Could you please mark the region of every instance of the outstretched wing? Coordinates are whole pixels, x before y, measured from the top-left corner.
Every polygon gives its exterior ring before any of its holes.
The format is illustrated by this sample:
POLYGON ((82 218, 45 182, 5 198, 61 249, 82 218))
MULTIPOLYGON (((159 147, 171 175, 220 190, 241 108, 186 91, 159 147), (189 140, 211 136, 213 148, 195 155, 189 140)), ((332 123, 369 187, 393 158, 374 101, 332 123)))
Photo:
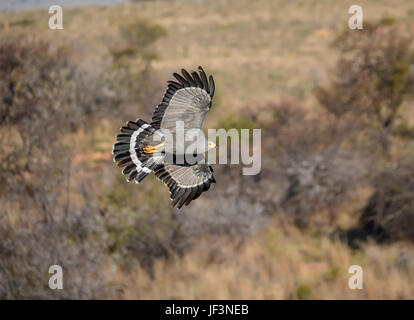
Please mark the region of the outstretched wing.
POLYGON ((210 75, 208 80, 204 71, 200 65, 197 72, 193 71, 190 75, 186 70, 182 69, 182 75, 175 73, 173 74, 177 81, 168 81, 168 87, 161 102, 156 108, 153 115, 151 125, 156 129, 168 129, 173 135, 176 131, 176 121, 184 121, 184 130, 193 129, 201 129, 202 123, 207 112, 210 108, 215 89, 214 78, 210 75))
POLYGON ((176 206, 180 209, 184 204, 186 205, 200 196, 202 192, 209 190, 211 184, 216 182, 213 176, 213 169, 207 164, 198 164, 191 166, 168 164, 162 164, 155 168, 154 172, 157 178, 162 181, 169 187, 173 207, 176 206))

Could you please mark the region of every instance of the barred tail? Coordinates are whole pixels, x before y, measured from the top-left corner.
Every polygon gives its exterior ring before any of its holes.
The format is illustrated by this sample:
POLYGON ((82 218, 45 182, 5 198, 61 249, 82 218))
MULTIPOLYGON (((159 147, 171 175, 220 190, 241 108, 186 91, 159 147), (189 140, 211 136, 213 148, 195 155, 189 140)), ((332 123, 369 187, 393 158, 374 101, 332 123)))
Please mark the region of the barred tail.
POLYGON ((147 141, 151 139, 156 132, 156 131, 151 125, 138 118, 135 122, 130 121, 120 129, 122 133, 117 136, 118 143, 114 144, 112 153, 114 156, 113 160, 116 162, 119 167, 124 167, 122 172, 126 177, 127 181, 135 180, 136 184, 140 182, 162 161, 163 157, 162 155, 150 154, 144 153, 143 148, 147 145, 147 141))

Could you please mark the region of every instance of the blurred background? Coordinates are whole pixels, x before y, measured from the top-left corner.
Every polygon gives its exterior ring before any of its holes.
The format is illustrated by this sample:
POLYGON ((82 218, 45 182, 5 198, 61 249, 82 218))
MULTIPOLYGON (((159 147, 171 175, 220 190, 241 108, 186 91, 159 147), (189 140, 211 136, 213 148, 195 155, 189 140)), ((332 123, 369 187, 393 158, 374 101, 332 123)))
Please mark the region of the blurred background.
POLYGON ((405 0, 357 1, 363 10, 363 30, 348 29, 350 2, 289 0, 109 1, 78 1, 2 1, 0 23, 0 299, 414 299, 414 3, 405 0), (139 117, 149 121, 154 107, 159 103, 172 72, 185 68, 194 69, 200 65, 215 78, 217 91, 204 128, 262 128, 262 172, 256 176, 242 176, 240 165, 213 165, 217 184, 183 210, 170 209, 169 190, 151 175, 140 185, 127 183, 112 161, 111 150, 121 124, 139 117), (348 289, 348 267, 355 264, 363 268, 364 290, 348 289), (49 30, 49 4, 63 5, 63 30, 49 30), (49 290, 49 265, 62 265, 64 290, 49 290))

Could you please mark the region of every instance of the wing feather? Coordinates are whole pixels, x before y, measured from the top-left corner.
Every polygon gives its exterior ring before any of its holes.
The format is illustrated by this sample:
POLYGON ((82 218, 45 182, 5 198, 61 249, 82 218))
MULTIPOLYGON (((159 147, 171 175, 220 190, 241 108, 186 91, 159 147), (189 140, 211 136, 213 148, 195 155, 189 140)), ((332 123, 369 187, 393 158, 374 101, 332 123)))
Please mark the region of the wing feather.
POLYGON ((201 129, 202 123, 207 112, 210 108, 215 89, 213 77, 210 74, 209 81, 201 65, 198 69, 198 73, 194 71, 191 74, 184 69, 181 70, 182 74, 172 73, 177 81, 168 81, 168 86, 160 104, 156 108, 153 115, 151 124, 156 130, 162 128, 170 130, 174 135, 177 121, 183 121, 185 130, 194 128, 201 129))
POLYGON ((215 182, 211 168, 208 164, 199 164, 201 163, 191 166, 184 166, 173 164, 161 164, 154 170, 156 177, 169 187, 170 191, 170 197, 172 200, 172 206, 180 208, 184 205, 188 205, 193 200, 199 197, 201 193, 207 191, 210 187, 211 183, 215 182))
POLYGON ((198 67, 200 74, 203 85, 203 88, 205 88, 205 90, 209 90, 209 86, 206 75, 202 67, 200 66, 198 67))
MULTIPOLYGON (((153 115, 151 125, 155 130, 162 129, 168 129, 172 134, 176 134, 176 125, 177 121, 184 121, 184 130, 196 128, 201 129, 202 123, 206 114, 211 107, 211 103, 215 90, 215 84, 212 75, 208 77, 200 65, 197 72, 193 71, 190 73, 183 69, 181 71, 182 75, 175 73, 173 75, 176 81, 168 81, 168 86, 160 104, 156 108, 153 115)), ((155 166, 154 171, 156 177, 169 187, 172 206, 180 208, 184 205, 188 205, 193 200, 209 189, 211 184, 215 182, 212 169, 209 165, 200 163, 192 166, 165 163, 155 166)), ((117 156, 122 160, 122 152, 124 148, 123 144, 126 137, 120 136, 117 156)), ((129 129, 135 129, 128 126, 125 130, 125 133, 129 133, 129 129)), ((128 167, 129 163, 124 163, 128 167)))
POLYGON ((191 74, 195 81, 197 85, 197 87, 202 88, 203 88, 203 84, 197 72, 193 71, 191 74))
POLYGON ((182 85, 185 87, 191 86, 190 85, 190 84, 187 80, 177 73, 173 73, 173 75, 181 84, 182 85))
POLYGON ((181 70, 181 71, 186 80, 189 82, 190 86, 194 87, 198 85, 196 83, 195 81, 191 75, 184 69, 181 70))

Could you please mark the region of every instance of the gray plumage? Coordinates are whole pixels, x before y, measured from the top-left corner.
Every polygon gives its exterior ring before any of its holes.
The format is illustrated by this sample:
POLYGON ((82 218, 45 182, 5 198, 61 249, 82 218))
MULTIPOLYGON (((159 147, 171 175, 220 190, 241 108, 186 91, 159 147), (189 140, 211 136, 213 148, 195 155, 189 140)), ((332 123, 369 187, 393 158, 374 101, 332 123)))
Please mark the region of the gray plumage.
POLYGON ((124 167, 123 172, 129 181, 133 179, 138 183, 154 170, 156 177, 169 187, 173 207, 181 207, 188 204, 210 188, 211 183, 215 183, 212 168, 206 163, 202 154, 208 150, 209 145, 201 130, 203 121, 211 106, 215 88, 214 80, 212 76, 207 77, 203 69, 199 66, 198 73, 194 71, 190 74, 182 68, 182 75, 175 73, 173 74, 177 81, 169 81, 167 89, 160 104, 156 107, 150 124, 140 119, 135 122, 128 122, 126 126, 121 128, 122 133, 117 138, 118 142, 113 147, 114 160, 120 167, 124 167), (181 138, 191 130, 199 135, 198 141, 196 163, 182 163, 175 160, 181 158, 192 142, 181 138), (170 144, 169 140, 163 139, 165 129, 171 134, 174 142, 170 144), (160 141, 164 141, 162 151, 156 148, 160 141), (177 128, 177 121, 182 122, 183 126, 177 128))

